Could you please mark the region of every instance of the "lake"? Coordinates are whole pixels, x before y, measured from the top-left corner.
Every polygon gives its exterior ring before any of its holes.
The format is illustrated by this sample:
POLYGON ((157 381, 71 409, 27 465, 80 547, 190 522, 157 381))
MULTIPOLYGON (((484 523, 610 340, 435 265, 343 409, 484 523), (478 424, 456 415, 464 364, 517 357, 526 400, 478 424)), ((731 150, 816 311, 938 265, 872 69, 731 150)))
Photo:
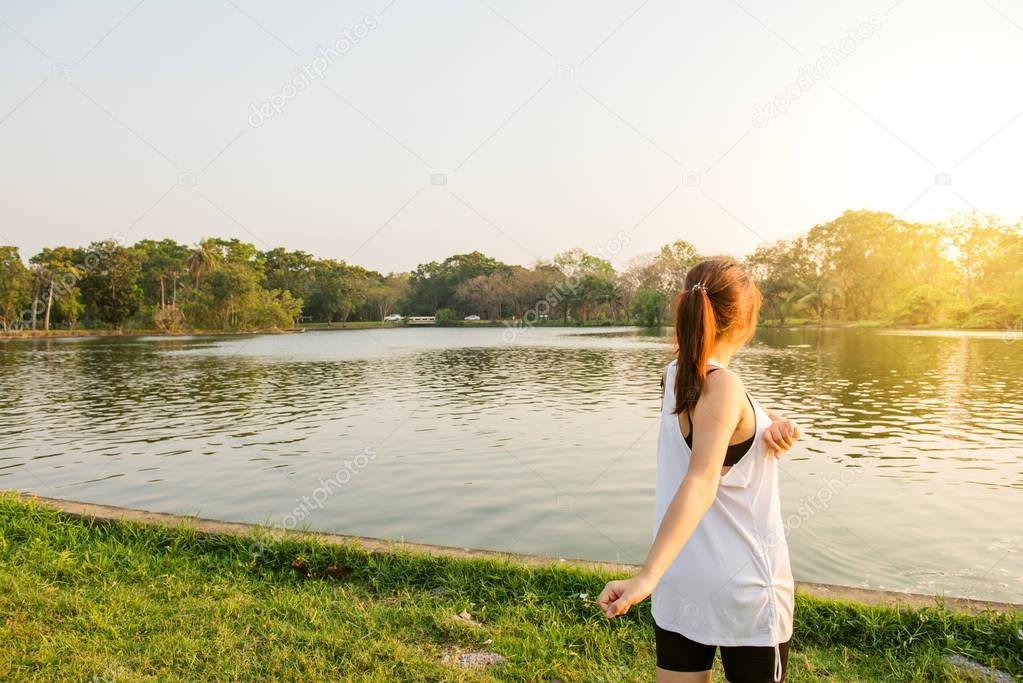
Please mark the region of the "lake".
MULTIPOLYGON (((229 337, 14 340, 0 344, 0 487, 54 497, 224 519, 447 545, 600 560, 641 562, 650 541, 660 374, 671 353, 670 337, 626 328, 536 328, 516 331, 483 327, 326 331, 301 334, 229 337)), ((759 402, 800 422, 806 434, 781 467, 782 494, 795 575, 802 580, 1023 603, 1023 341, 1017 334, 903 333, 857 329, 766 329, 732 364, 759 402)))

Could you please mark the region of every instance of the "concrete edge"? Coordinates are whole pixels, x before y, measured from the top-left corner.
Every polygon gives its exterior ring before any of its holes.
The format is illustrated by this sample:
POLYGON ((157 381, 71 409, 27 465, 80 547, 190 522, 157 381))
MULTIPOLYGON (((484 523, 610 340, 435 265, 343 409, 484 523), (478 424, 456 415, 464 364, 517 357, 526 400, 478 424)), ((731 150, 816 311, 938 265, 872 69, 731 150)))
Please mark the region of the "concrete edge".
MULTIPOLYGON (((269 528, 262 525, 218 520, 44 497, 13 491, 0 490, 0 495, 10 495, 19 500, 35 503, 77 519, 102 522, 123 521, 173 528, 185 526, 201 533, 217 535, 248 536, 258 532, 276 539, 287 538, 335 545, 352 544, 370 552, 407 552, 459 559, 489 559, 506 561, 527 566, 570 566, 582 569, 616 572, 624 572, 637 569, 636 565, 544 556, 396 541, 359 536, 269 528)), ((1023 612, 1023 605, 999 602, 871 589, 807 582, 796 582, 798 592, 821 598, 848 601, 867 605, 914 609, 943 605, 951 611, 975 614, 986 611, 1007 612, 1023 612)))

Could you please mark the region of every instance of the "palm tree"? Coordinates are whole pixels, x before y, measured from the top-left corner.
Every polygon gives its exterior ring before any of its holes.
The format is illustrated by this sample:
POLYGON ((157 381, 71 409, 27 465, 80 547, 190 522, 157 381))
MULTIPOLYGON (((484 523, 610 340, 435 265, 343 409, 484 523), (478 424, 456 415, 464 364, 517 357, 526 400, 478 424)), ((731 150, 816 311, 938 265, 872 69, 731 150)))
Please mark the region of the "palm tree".
POLYGON ((618 307, 621 297, 621 293, 617 285, 614 280, 608 279, 596 282, 593 299, 598 306, 603 305, 607 305, 613 321, 617 322, 617 315, 618 307))
POLYGON ((216 269, 222 260, 223 255, 216 240, 207 238, 199 242, 190 254, 187 263, 188 270, 194 276, 196 289, 198 289, 201 275, 210 273, 216 269))
POLYGON ((838 293, 838 287, 825 275, 816 274, 809 277, 798 283, 796 290, 790 296, 799 304, 808 306, 813 310, 819 325, 823 323, 826 308, 832 304, 838 293))

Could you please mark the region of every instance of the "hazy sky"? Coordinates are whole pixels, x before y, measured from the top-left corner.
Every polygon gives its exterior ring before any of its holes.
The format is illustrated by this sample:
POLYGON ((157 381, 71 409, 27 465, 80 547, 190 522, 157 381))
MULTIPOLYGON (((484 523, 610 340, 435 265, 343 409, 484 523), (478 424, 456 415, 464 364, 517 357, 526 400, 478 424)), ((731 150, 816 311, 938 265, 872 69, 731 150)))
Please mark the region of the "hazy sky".
POLYGON ((910 0, 855 3, 751 0, 694 3, 662 0, 624 2, 473 0, 284 3, 252 0, 35 3, 3 0, 0 11, 0 240, 18 245, 26 258, 46 245, 79 244, 120 235, 128 241, 169 236, 190 244, 205 236, 236 236, 265 248, 283 245, 389 272, 475 248, 507 262, 526 264, 575 246, 606 254, 617 264, 683 237, 705 252, 745 253, 765 241, 790 237, 851 207, 884 210, 913 219, 938 219, 972 207, 1015 220, 1023 213, 1020 161, 1023 144, 1023 8, 1006 0, 910 0), (788 92, 788 106, 766 108, 788 92))

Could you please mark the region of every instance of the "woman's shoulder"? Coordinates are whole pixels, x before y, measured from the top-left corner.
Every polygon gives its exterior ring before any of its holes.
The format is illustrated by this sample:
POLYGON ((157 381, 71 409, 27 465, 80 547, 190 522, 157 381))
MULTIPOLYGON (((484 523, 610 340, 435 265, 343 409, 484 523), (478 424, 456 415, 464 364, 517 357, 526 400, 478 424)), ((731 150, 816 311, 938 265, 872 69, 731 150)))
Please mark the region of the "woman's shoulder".
POLYGON ((715 366, 715 371, 708 372, 705 385, 709 393, 721 393, 725 398, 743 397, 745 394, 745 388, 741 379, 735 372, 728 368, 723 366, 715 366))

